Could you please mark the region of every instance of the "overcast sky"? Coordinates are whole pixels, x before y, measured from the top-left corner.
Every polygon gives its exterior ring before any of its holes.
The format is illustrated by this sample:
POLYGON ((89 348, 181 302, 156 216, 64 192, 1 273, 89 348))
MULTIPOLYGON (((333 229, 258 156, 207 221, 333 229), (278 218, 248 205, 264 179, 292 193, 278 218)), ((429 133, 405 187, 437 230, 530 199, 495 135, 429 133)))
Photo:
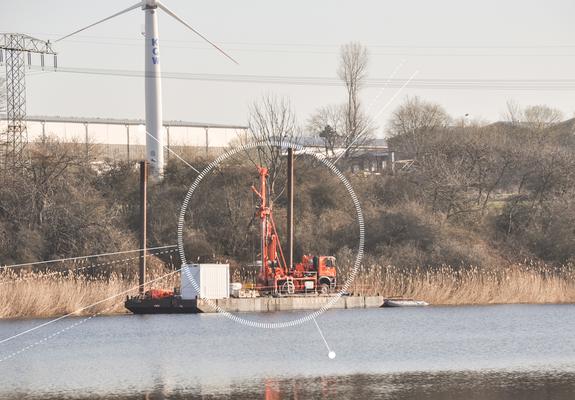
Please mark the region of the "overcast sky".
MULTIPOLYGON (((518 1, 405 0, 401 1, 359 0, 223 1, 164 0, 165 4, 200 31, 226 49, 241 64, 237 66, 199 41, 194 34, 162 12, 159 19, 162 68, 164 72, 207 73, 214 74, 334 78, 336 74, 339 45, 351 41, 359 41, 370 49, 369 79, 385 81, 400 64, 396 77, 406 80, 418 70, 417 79, 542 80, 575 79, 575 2, 571 0, 518 1)), ((248 105, 263 94, 274 93, 289 96, 302 123, 319 106, 345 101, 344 88, 335 86, 223 82, 164 79, 164 118, 201 122, 242 124, 246 122, 248 105)), ((144 78, 71 73, 31 72, 27 78, 28 114, 39 115, 144 118, 144 78)), ((380 127, 380 137, 390 112, 408 95, 416 95, 441 104, 456 118, 468 113, 477 118, 497 120, 503 112, 507 100, 514 99, 522 104, 544 104, 561 109, 568 118, 575 112, 574 90, 512 90, 433 88, 410 88, 406 89, 369 87, 363 90, 362 98, 380 127), (381 113, 382 108, 395 96, 395 100, 381 113)), ((64 68, 128 70, 143 70, 143 11, 138 9, 56 44, 59 66, 64 68)), ((132 5, 132 0, 75 1, 71 0, 0 0, 0 27, 2 31, 28 33, 43 39, 54 39, 132 5)))

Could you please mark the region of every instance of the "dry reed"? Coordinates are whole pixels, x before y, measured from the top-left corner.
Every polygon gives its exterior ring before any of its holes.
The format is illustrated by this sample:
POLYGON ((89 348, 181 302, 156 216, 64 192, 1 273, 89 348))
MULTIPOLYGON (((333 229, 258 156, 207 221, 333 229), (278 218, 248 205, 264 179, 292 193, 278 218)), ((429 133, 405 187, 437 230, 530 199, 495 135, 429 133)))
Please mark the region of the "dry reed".
POLYGON ((369 295, 379 294, 388 297, 401 297, 422 299, 432 304, 441 305, 485 304, 526 303, 575 303, 575 270, 571 265, 559 268, 543 265, 529 265, 514 265, 493 269, 484 269, 476 267, 458 268, 447 266, 436 268, 399 268, 391 266, 382 267, 378 266, 362 267, 350 288, 354 292, 369 295))
MULTIPOLYGON (((438 268, 404 268, 372 265, 362 266, 349 290, 354 293, 368 295, 378 294, 388 297, 405 297, 421 299, 437 305, 518 303, 575 303, 575 269, 571 266, 557 268, 541 265, 516 265, 494 269, 442 267, 438 268)), ((98 276, 84 276, 68 272, 32 272, 15 274, 9 271, 0 273, 0 318, 33 317, 43 317, 67 314, 117 294, 137 287, 137 277, 123 278, 115 272, 98 276)), ((81 311, 77 315, 88 315, 100 312, 113 313, 125 312, 123 304, 125 296, 120 296, 81 311)), ((157 282, 155 287, 172 288, 178 285, 179 275, 174 274, 157 282)), ((245 275, 245 281, 253 281, 253 269, 238 268, 234 272, 235 279, 245 275)), ((147 279, 155 279, 171 271, 166 269, 153 269, 147 279)), ((345 278, 346 268, 341 268, 340 281, 345 278)))
MULTIPOLYGON (((7 272, 0 274, 0 318, 43 317, 68 314, 108 298, 114 298, 77 312, 76 315, 89 315, 102 312, 109 314, 126 312, 123 304, 127 294, 133 295, 137 293, 138 282, 136 277, 130 278, 124 278, 116 273, 97 276, 79 276, 69 272, 31 272, 23 274, 15 274, 7 272), (133 290, 123 295, 115 296, 131 289, 133 290)), ((174 288, 179 280, 179 274, 173 274, 153 284, 156 287, 174 288)), ((170 272, 166 270, 162 271, 155 270, 148 274, 147 280, 156 279, 170 272)))

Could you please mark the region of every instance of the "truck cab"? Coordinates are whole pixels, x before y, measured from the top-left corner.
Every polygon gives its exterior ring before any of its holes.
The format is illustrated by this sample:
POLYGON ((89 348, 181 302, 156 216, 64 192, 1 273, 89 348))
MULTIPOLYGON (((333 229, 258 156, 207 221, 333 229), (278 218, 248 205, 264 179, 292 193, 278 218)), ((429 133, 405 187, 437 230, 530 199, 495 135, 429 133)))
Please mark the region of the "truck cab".
POLYGON ((335 290, 337 281, 336 280, 337 273, 336 268, 336 259, 332 256, 319 256, 305 255, 302 260, 302 264, 304 267, 305 271, 314 272, 317 278, 317 288, 320 293, 326 294, 335 290))

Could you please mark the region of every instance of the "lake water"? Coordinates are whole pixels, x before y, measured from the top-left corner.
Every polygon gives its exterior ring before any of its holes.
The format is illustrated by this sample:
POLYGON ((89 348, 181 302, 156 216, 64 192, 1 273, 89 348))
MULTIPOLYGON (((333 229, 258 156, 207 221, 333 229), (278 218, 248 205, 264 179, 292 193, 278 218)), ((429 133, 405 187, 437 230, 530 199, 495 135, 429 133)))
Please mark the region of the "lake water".
MULTIPOLYGON (((329 399, 333 398, 352 399, 575 399, 575 305, 514 305, 506 306, 443 307, 351 310, 332 310, 316 319, 329 346, 337 354, 335 359, 328 359, 328 351, 314 322, 291 328, 268 330, 246 327, 219 315, 98 316, 50 338, 55 333, 80 322, 82 318, 65 319, 0 345, 0 399, 97 399, 102 398, 125 399, 329 399)), ((0 320, 0 340, 40 324, 48 320, 0 320)), ((267 322, 276 322, 299 317, 304 313, 243 314, 245 318, 267 322)))

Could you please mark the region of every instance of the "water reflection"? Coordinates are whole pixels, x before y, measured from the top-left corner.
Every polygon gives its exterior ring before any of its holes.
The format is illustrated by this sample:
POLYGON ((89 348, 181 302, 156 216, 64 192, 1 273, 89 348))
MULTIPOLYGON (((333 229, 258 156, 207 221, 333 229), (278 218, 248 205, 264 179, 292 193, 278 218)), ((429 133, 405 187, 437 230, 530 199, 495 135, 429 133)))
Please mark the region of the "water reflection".
MULTIPOLYGON (((481 373, 477 372, 409 373, 384 375, 380 374, 373 375, 363 374, 329 377, 322 376, 312 377, 270 378, 259 380, 240 382, 224 387, 169 388, 160 384, 147 393, 110 393, 103 395, 93 394, 64 393, 40 396, 26 395, 26 399, 59 399, 64 397, 68 399, 165 400, 189 399, 193 400, 232 399, 244 400, 253 399, 269 400, 334 399, 383 399, 398 400, 411 399, 442 400, 446 399, 493 400, 542 400, 546 399, 561 400, 573 400, 575 391, 575 374, 558 371, 552 372, 491 371, 481 373)), ((23 398, 22 393, 14 393, 3 398, 10 400, 23 398)))
MULTIPOLYGON (((322 399, 327 399, 334 398, 335 393, 336 381, 335 377, 316 377, 318 378, 308 379, 295 378, 282 380, 276 379, 265 379, 263 387, 264 387, 262 399, 267 400, 279 400, 288 398, 293 400, 309 398, 311 394, 310 388, 315 386, 315 398, 322 399)), ((258 397, 259 394, 254 391, 252 395, 258 397)))
MULTIPOLYGON (((575 399, 575 341, 572 332, 575 321, 575 305, 558 306, 432 307, 425 309, 401 309, 333 310, 322 316, 320 323, 330 345, 337 350, 337 359, 329 359, 315 325, 307 324, 293 328, 273 331, 248 329, 222 317, 197 315, 117 316, 97 318, 57 336, 52 336, 76 322, 65 320, 0 345, 0 359, 14 353, 18 355, 0 364, 0 399, 205 399, 412 399, 560 399, 575 399), (293 338, 308 338, 302 341, 293 338)), ((43 321, 15 320, 0 322, 0 339, 37 325, 43 321)), ((251 316, 269 321, 284 315, 269 314, 251 316)))

